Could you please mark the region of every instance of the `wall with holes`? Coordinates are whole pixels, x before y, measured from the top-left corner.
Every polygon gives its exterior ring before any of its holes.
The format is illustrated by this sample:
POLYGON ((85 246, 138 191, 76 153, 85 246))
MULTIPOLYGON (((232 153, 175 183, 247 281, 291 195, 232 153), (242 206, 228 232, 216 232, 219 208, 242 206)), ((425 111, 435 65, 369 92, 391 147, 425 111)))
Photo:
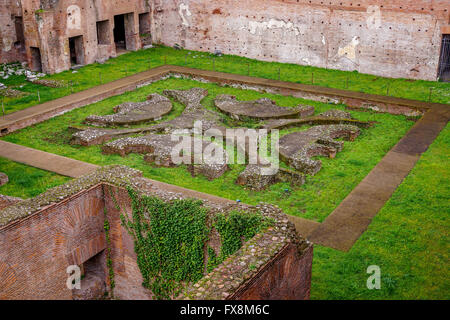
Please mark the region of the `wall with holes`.
POLYGON ((436 80, 442 35, 441 27, 449 24, 449 0, 397 0, 393 1, 371 0, 333 0, 329 1, 309 0, 218 0, 214 1, 200 0, 153 0, 153 39, 167 45, 178 44, 187 49, 213 52, 219 50, 227 54, 234 54, 267 61, 277 61, 359 72, 391 77, 401 77, 417 79, 436 80))

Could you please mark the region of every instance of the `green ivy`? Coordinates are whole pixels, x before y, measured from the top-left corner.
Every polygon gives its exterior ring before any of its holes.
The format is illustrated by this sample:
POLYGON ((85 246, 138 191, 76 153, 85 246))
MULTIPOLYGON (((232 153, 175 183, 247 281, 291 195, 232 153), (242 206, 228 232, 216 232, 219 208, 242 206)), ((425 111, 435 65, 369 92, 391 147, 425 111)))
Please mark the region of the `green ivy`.
POLYGON ((151 290, 157 299, 171 299, 179 294, 184 284, 197 281, 203 277, 204 265, 204 254, 203 250, 208 237, 209 229, 206 222, 207 216, 207 211, 202 205, 202 201, 192 200, 175 200, 167 203, 157 197, 139 196, 133 189, 127 189, 132 201, 132 221, 121 215, 122 222, 134 239, 135 249, 137 256, 137 262, 143 277, 143 286, 151 290))
POLYGON ((214 249, 208 246, 208 255, 207 272, 209 273, 219 264, 219 260, 214 249))
POLYGON ((258 213, 249 213, 237 211, 231 211, 228 215, 220 214, 216 217, 216 221, 214 226, 220 235, 222 244, 219 257, 216 262, 219 264, 229 256, 233 254, 241 248, 243 241, 246 241, 255 236, 258 232, 272 223, 272 222, 264 218, 258 213))

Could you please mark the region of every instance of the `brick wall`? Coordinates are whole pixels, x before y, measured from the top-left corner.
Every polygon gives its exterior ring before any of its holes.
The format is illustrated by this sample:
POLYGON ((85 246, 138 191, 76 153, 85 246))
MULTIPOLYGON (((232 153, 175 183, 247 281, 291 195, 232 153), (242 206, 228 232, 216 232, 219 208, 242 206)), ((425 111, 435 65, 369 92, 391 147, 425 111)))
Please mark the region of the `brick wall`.
POLYGON ((0 229, 0 299, 72 299, 72 291, 67 288, 66 283, 69 276, 66 272, 68 265, 79 265, 106 248, 105 237, 103 228, 104 218, 104 204, 102 187, 98 186, 70 198, 60 203, 46 208, 24 219, 10 224, 0 229))
POLYGON ((6 62, 25 61, 25 56, 24 47, 19 46, 18 42, 18 37, 16 32, 15 19, 16 16, 21 17, 22 15, 22 9, 19 1, 5 0, 0 2, 0 63, 6 62))
POLYGON ((310 299, 311 272, 313 257, 313 247, 308 248, 300 257, 295 246, 290 244, 277 254, 266 266, 262 267, 259 273, 229 298, 233 300, 305 300, 310 299))
POLYGON ((277 61, 335 69, 348 70, 390 77, 402 77, 418 79, 436 80, 442 34, 441 26, 449 24, 449 11, 448 0, 397 0, 393 1, 373 0, 333 0, 329 1, 311 0, 250 0, 246 1, 224 0, 211 1, 203 0, 176 0, 172 1, 154 0, 153 39, 167 45, 178 44, 188 49, 213 52, 219 50, 228 54, 234 54, 267 61, 277 61))

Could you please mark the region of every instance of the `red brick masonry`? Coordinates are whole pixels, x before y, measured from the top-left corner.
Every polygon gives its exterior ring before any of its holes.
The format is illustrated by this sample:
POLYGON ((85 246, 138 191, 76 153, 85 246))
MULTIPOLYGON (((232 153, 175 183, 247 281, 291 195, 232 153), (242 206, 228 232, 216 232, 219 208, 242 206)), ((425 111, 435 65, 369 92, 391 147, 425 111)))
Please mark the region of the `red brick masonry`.
MULTIPOLYGON (((103 183, 98 183, 63 199, 59 202, 50 204, 35 212, 0 227, 0 299, 73 299, 77 296, 65 285, 69 275, 66 271, 69 265, 82 265, 104 251, 107 246, 104 227, 105 212, 110 225, 111 251, 115 280, 114 296, 120 299, 152 299, 152 293, 141 285, 142 277, 136 261, 133 242, 127 231, 121 226, 120 213, 111 197, 112 189, 122 212, 131 216, 131 201, 125 188, 111 187, 103 183)), ((289 244, 276 253, 269 262, 261 266, 254 276, 243 284, 228 298, 237 299, 309 299, 312 257, 312 245, 300 253, 295 245, 289 244)), ((109 288, 105 258, 96 259, 105 282, 109 288)))

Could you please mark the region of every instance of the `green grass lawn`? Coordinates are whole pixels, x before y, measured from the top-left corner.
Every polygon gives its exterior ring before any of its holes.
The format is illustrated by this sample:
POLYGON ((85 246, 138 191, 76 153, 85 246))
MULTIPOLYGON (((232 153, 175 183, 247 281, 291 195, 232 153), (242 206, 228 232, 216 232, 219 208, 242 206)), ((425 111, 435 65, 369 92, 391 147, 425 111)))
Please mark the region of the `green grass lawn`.
POLYGON ((5 185, 0 187, 0 194, 16 197, 19 197, 24 199, 34 197, 44 192, 48 189, 65 183, 71 179, 49 172, 11 161, 0 157, 0 171, 8 175, 10 181, 5 185))
POLYGON ((341 252, 328 248, 315 246, 311 295, 314 299, 450 299, 449 254, 450 250, 449 239, 450 222, 449 218, 450 208, 450 166, 448 157, 450 153, 450 127, 447 126, 425 154, 424 153, 416 166, 377 215, 367 230, 348 253, 341 252), (369 265, 378 265, 381 269, 381 290, 367 290, 366 283, 368 276, 365 271, 369 265))
POLYGON ((279 73, 281 80, 286 81, 311 84, 314 77, 314 84, 327 87, 343 89, 374 94, 386 95, 389 90, 389 95, 405 98, 425 101, 429 101, 431 89, 431 101, 450 104, 450 83, 444 83, 429 81, 416 81, 405 79, 392 79, 357 73, 290 64, 258 61, 237 56, 227 55, 214 58, 211 54, 184 50, 177 50, 167 47, 158 46, 150 49, 131 52, 109 60, 103 64, 97 63, 85 66, 73 74, 71 70, 45 77, 49 79, 63 80, 67 83, 72 82, 73 86, 55 89, 24 82, 25 76, 12 76, 6 80, 0 79, 1 82, 13 88, 29 93, 27 97, 13 99, 5 97, 5 113, 9 113, 24 109, 39 103, 37 93, 38 89, 41 99, 41 103, 67 95, 71 93, 87 89, 98 85, 116 80, 132 74, 144 71, 164 64, 183 65, 195 68, 219 71, 223 72, 247 75, 249 69, 251 76, 273 79, 278 79, 279 73), (18 87, 24 84, 22 88, 18 87))
MULTIPOLYGON (((368 229, 347 253, 319 246, 315 246, 311 295, 312 299, 450 299, 450 283, 448 274, 449 248, 448 237, 450 204, 450 173, 448 159, 450 152, 450 128, 447 126, 388 202, 375 218, 368 229), (370 290, 366 289, 367 269, 371 265, 378 265, 381 269, 381 290, 370 290)), ((165 89, 186 89, 197 86, 207 88, 211 94, 203 102, 206 107, 213 109, 213 97, 220 93, 233 94, 243 101, 267 96, 286 108, 306 101, 297 98, 266 94, 180 79, 168 79, 120 96, 115 97, 78 109, 4 137, 8 141, 98 164, 123 164, 142 170, 145 176, 186 187, 253 204, 262 201, 278 204, 286 213, 304 217, 321 222, 367 174, 385 154, 413 124, 404 117, 370 112, 350 111, 356 119, 378 121, 373 128, 363 130, 362 135, 354 142, 345 142, 344 150, 334 159, 319 158, 323 161, 323 168, 316 176, 309 178, 305 185, 295 190, 287 184, 278 184, 263 192, 248 191, 233 183, 244 166, 235 166, 221 178, 211 182, 202 177, 192 178, 184 168, 169 169, 152 167, 143 161, 143 156, 133 154, 126 157, 102 155, 99 146, 83 147, 69 145, 70 133, 67 126, 78 125, 90 114, 110 114, 114 106, 126 101, 142 101, 151 92, 161 92, 165 89), (285 193, 287 187, 291 192, 285 193)), ((12 182, 0 188, 0 193, 24 198, 34 196, 53 186, 67 182, 67 178, 0 158, 0 170, 8 174, 12 182)), ((332 108, 344 109, 344 106, 332 106, 315 102, 307 102, 316 107, 316 113, 332 108)), ((162 120, 170 119, 180 114, 183 108, 176 102, 174 111, 162 120)))
MULTIPOLYGON (((235 95, 239 100, 252 100, 264 97, 272 98, 281 106, 292 107, 302 103, 314 105, 317 113, 333 108, 344 109, 344 106, 337 106, 315 102, 306 101, 298 98, 259 93, 255 91, 237 89, 229 87, 221 87, 215 84, 200 83, 192 80, 174 78, 157 82, 149 86, 78 109, 4 137, 4 140, 53 153, 100 165, 115 164, 122 164, 141 170, 146 177, 235 200, 239 199, 245 203, 256 204, 261 201, 276 204, 287 213, 322 222, 334 209, 369 172, 409 129, 414 123, 405 117, 371 112, 351 111, 352 115, 357 119, 377 122, 374 127, 362 130, 361 136, 354 142, 345 142, 344 150, 336 155, 335 159, 320 158, 323 163, 323 168, 315 177, 308 177, 306 185, 292 189, 289 183, 279 183, 262 192, 247 190, 235 184, 236 177, 246 168, 242 165, 231 165, 231 170, 218 179, 211 181, 202 176, 192 178, 190 174, 184 167, 176 168, 159 168, 151 166, 143 160, 143 155, 132 154, 123 158, 117 155, 102 155, 100 146, 85 147, 69 145, 71 133, 68 127, 72 125, 82 125, 82 121, 88 116, 94 114, 111 114, 114 106, 127 101, 142 101, 151 93, 156 92, 160 93, 165 89, 188 89, 194 87, 202 87, 208 89, 210 94, 202 103, 208 108, 214 110, 213 99, 216 95, 223 93, 235 95)), ((175 109, 164 120, 173 118, 181 113, 184 107, 175 102, 175 109)), ((281 135, 288 133, 303 128, 282 130, 281 135)))

